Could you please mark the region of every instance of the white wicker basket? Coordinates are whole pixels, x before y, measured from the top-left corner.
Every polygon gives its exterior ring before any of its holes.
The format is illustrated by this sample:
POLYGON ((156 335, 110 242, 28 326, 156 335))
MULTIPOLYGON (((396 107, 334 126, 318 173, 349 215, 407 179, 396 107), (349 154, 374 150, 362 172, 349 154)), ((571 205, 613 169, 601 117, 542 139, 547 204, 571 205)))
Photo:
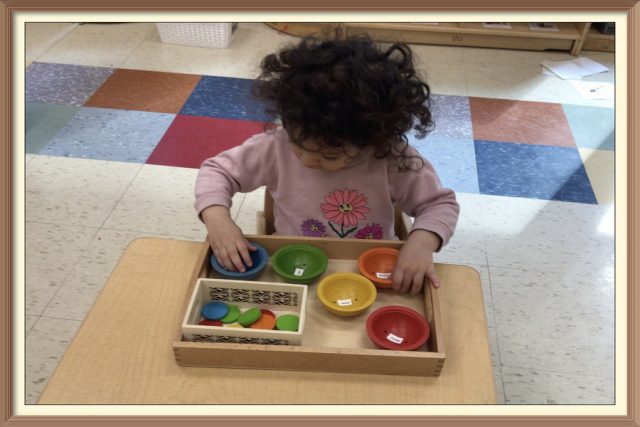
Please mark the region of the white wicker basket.
POLYGON ((156 24, 162 43, 177 44, 192 46, 215 48, 225 48, 229 46, 232 32, 232 23, 156 23, 156 24))

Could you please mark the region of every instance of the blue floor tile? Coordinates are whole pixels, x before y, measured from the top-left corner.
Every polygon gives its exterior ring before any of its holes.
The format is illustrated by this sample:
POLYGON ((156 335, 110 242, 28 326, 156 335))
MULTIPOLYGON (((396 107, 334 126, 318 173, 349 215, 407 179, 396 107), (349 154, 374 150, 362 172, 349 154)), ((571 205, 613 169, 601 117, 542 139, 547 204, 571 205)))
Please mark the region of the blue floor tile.
POLYGON ((423 139, 418 139, 408 135, 410 144, 433 165, 444 186, 451 188, 456 192, 475 193, 479 193, 479 189, 474 146, 474 141, 471 139, 462 139, 442 138, 430 135, 423 139))
POLYGON ((203 76, 180 112, 180 114, 210 117, 258 121, 272 121, 272 117, 264 111, 264 104, 251 95, 251 85, 254 80, 248 79, 210 76, 203 76))
POLYGON ((615 118, 614 109, 606 108, 563 104, 563 108, 572 132, 577 147, 584 148, 606 150, 614 150, 615 130, 615 118))
POLYGON ((25 106, 25 147, 27 153, 38 153, 55 135, 59 130, 63 128, 78 111, 80 107, 27 102, 25 106))
POLYGON ((584 167, 578 150, 574 148, 497 142, 475 140, 475 149, 480 193, 484 194, 597 204, 595 196, 584 167))
POLYGON ((144 163, 158 143, 174 119, 176 115, 170 114, 84 107, 80 110, 54 138, 41 150, 39 154, 128 162, 144 163))
POLYGON ((27 67, 25 85, 26 101, 52 104, 71 105, 81 107, 115 70, 111 68, 58 64, 36 62, 27 67))

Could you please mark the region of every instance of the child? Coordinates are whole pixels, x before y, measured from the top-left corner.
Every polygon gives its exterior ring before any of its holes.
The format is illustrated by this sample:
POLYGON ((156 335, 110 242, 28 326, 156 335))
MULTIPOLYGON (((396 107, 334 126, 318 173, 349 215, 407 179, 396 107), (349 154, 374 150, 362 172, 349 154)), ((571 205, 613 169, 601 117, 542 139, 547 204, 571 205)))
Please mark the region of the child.
POLYGON ((254 250, 230 216, 231 197, 237 192, 249 192, 265 185, 274 199, 274 226, 277 234, 322 237, 393 239, 394 204, 398 204, 409 215, 415 217, 414 225, 400 252, 392 279, 395 291, 419 293, 427 278, 436 287, 441 286, 433 266, 433 254, 445 245, 453 234, 460 209, 453 191, 442 186, 432 166, 409 145, 405 133, 413 128, 421 138, 432 128, 429 87, 416 76, 409 47, 404 44, 394 44, 386 49, 376 46, 368 37, 360 36, 341 40, 321 40, 314 37, 306 37, 298 45, 267 56, 261 62, 262 71, 254 91, 271 106, 281 121, 281 126, 271 125, 261 134, 253 136, 242 144, 204 161, 197 177, 195 206, 208 231, 208 239, 215 256, 222 266, 232 271, 244 271, 251 263, 249 252, 254 250))

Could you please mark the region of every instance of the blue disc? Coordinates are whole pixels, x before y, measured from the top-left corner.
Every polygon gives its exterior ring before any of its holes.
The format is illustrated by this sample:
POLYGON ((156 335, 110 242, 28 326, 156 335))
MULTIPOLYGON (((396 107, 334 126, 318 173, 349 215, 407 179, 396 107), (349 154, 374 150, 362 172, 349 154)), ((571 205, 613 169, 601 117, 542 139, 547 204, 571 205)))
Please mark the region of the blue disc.
POLYGON ((210 302, 203 306, 202 311, 202 316, 210 320, 217 320, 222 318, 226 316, 229 310, 227 304, 221 302, 217 302, 213 301, 215 302, 210 302))

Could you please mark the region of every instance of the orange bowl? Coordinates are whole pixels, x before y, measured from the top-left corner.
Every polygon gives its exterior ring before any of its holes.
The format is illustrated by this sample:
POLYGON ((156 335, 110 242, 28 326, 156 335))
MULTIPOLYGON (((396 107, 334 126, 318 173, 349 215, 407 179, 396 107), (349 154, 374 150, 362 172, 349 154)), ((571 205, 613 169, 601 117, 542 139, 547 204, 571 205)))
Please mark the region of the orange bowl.
POLYGON ((392 288, 392 274, 395 268, 397 257, 399 253, 398 249, 386 247, 376 247, 363 252, 358 259, 358 268, 361 274, 373 282, 378 288, 392 288))

